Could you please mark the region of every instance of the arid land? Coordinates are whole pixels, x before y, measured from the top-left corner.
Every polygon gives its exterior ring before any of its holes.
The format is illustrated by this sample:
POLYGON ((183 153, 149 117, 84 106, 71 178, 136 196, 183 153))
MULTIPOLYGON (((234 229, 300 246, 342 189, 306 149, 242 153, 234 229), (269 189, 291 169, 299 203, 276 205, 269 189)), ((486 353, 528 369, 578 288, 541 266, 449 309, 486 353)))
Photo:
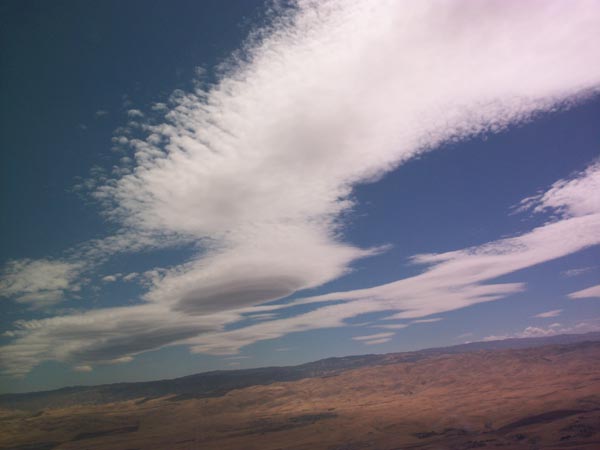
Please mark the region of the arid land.
MULTIPOLYGON (((361 359, 338 359, 315 363, 298 376, 286 376, 290 381, 258 381, 253 385, 236 388, 234 383, 222 392, 213 388, 219 376, 217 371, 210 391, 191 387, 167 395, 153 387, 158 394, 120 400, 105 403, 87 392, 57 391, 50 393, 0 396, 0 449, 37 450, 143 450, 172 449, 268 450, 283 449, 305 450, 324 449, 333 450, 468 449, 475 448, 538 449, 600 449, 600 339, 595 333, 588 341, 562 343, 538 347, 503 349, 470 349, 458 352, 429 351, 366 356, 361 359)), ((134 395, 136 382, 128 389, 119 387, 122 396, 134 395)), ((261 377, 270 372, 268 368, 259 373, 261 377)))

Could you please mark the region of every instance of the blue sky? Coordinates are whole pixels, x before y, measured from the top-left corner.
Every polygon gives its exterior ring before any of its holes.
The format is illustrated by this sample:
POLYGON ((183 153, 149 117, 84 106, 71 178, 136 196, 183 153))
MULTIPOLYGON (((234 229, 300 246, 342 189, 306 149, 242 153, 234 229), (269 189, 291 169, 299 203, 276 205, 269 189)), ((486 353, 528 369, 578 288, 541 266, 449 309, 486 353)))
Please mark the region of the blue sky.
POLYGON ((2 7, 1 145, 0 364, 3 392, 46 389, 68 385, 155 379, 216 369, 299 363, 329 356, 407 350, 479 340, 600 330, 600 108, 599 10, 597 2, 489 3, 409 3, 332 0, 318 3, 208 2, 5 2, 2 7))

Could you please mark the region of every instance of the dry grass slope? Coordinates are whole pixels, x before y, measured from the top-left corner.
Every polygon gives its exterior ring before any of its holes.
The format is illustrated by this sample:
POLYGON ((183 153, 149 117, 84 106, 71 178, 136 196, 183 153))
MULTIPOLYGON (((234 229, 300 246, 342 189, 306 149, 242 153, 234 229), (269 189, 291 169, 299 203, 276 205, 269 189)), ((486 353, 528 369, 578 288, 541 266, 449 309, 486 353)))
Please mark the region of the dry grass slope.
POLYGON ((204 449, 235 450, 320 449, 335 450, 466 449, 477 448, 536 449, 600 449, 600 341, 514 350, 493 350, 429 356, 413 362, 398 362, 347 370, 332 376, 253 386, 231 391, 219 397, 175 400, 169 397, 147 400, 140 399, 101 405, 74 406, 46 410, 36 413, 4 410, 0 415, 0 448, 24 450, 149 450, 164 449, 181 450, 204 449))

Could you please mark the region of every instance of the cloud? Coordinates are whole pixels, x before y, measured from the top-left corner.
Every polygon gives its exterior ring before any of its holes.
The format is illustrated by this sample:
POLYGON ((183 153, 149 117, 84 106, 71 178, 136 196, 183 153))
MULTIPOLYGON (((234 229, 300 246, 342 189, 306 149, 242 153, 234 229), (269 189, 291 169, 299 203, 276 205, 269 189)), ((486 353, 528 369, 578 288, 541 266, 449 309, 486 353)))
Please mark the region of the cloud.
POLYGON ((380 324, 376 325, 377 328, 388 329, 402 329, 407 327, 411 324, 407 323, 404 323, 406 324, 380 324))
POLYGON ((21 377, 43 360, 57 360, 77 366, 92 366, 100 364, 111 364, 131 361, 131 357, 142 352, 181 342, 205 332, 218 330, 224 324, 240 318, 236 315, 206 316, 202 318, 180 315, 158 305, 146 304, 126 307, 101 309, 81 313, 38 320, 18 321, 14 324, 15 329, 10 332, 17 338, 8 345, 2 347, 0 354, 0 364, 5 374, 21 377))
POLYGON ((484 5, 449 2, 441 5, 370 2, 300 2, 294 13, 275 21, 271 29, 247 44, 244 56, 230 61, 223 77, 205 91, 175 92, 164 123, 145 126, 148 138, 129 141, 135 153, 136 169, 97 188, 95 196, 107 206, 107 214, 126 228, 145 235, 176 234, 202 243, 204 250, 194 262, 173 269, 144 297, 150 302, 168 302, 176 309, 193 315, 251 305, 288 296, 296 291, 315 287, 348 273, 351 263, 374 252, 341 242, 340 214, 352 209, 352 187, 377 179, 401 163, 449 139, 460 139, 475 134, 498 130, 591 92, 600 83, 600 68, 592 42, 600 36, 593 3, 579 2, 565 7, 561 2, 509 4, 494 2, 484 5))
POLYGON ((307 230, 293 232, 294 226, 290 225, 280 230, 274 229, 271 235, 258 235, 244 243, 240 242, 236 249, 218 251, 201 259, 168 271, 164 276, 156 280, 154 287, 143 297, 148 301, 156 303, 168 303, 175 310, 195 315, 202 315, 212 311, 235 309, 285 297, 301 289, 317 286, 348 272, 348 264, 359 256, 366 256, 374 253, 339 244, 328 243, 326 236, 314 236, 307 230), (294 235, 299 238, 299 242, 289 237, 294 235))
POLYGON ((596 269, 596 266, 589 266, 591 267, 586 267, 570 269, 562 272, 560 273, 565 277, 573 277, 581 275, 592 271, 596 269))
POLYGON ((361 336, 357 336, 352 338, 354 340, 361 341, 365 341, 384 338, 389 337, 391 337, 395 334, 391 332, 387 333, 380 333, 368 335, 361 336))
POLYGON ((112 283, 117 281, 121 276, 121 274, 116 274, 112 275, 108 275, 103 277, 102 280, 103 282, 108 283, 112 283))
POLYGON ((389 342, 392 339, 390 338, 380 338, 382 339, 378 339, 362 342, 366 345, 377 345, 389 342))
MULTIPOLYGON (((443 318, 429 318, 425 319, 419 319, 404 323, 388 324, 377 324, 376 327, 386 329, 402 329, 407 327, 411 325, 422 323, 434 323, 443 320, 443 318)), ((403 316, 397 317, 399 315, 395 314, 388 317, 384 320, 392 320, 396 318, 403 318, 403 316)))
POLYGON ((430 323, 437 322, 443 320, 443 318, 431 318, 427 319, 422 319, 414 320, 411 322, 412 324, 423 323, 430 323))
POLYGON ((275 318, 278 316, 276 313, 259 313, 257 314, 253 314, 248 317, 252 319, 253 320, 267 320, 275 318))
POLYGON ((557 310, 552 310, 540 313, 533 316, 535 318, 553 318, 558 316, 562 313, 563 309, 555 309, 557 310))
POLYGON ((572 178, 560 180, 553 184, 551 188, 542 194, 536 197, 532 197, 521 203, 537 212, 541 212, 549 210, 559 214, 564 217, 570 217, 581 216, 600 212, 600 196, 596 194, 600 191, 600 162, 597 162, 589 166, 586 170, 572 178))
POLYGON ((81 286, 77 279, 83 267, 82 263, 69 262, 60 260, 41 259, 39 260, 23 259, 9 261, 3 268, 0 274, 0 296, 13 299, 20 303, 26 304, 33 308, 43 307, 55 304, 64 300, 70 295, 80 290, 81 286))
MULTIPOLYGON (((194 352, 217 354, 236 354, 242 347, 261 340, 272 339, 291 333, 347 326, 347 319, 367 313, 397 311, 391 317, 400 320, 413 319, 406 326, 428 316, 502 298, 524 289, 523 283, 489 283, 489 280, 567 255, 600 243, 600 213, 592 213, 577 217, 569 217, 541 226, 519 236, 486 243, 475 247, 438 254, 415 255, 413 263, 426 265, 424 271, 419 275, 374 287, 302 298, 282 304, 255 306, 248 305, 236 308, 208 308, 208 312, 179 310, 177 302, 169 302, 168 290, 150 290, 149 294, 159 292, 163 294, 142 305, 93 311, 82 314, 19 323, 13 333, 17 340, 3 347, 0 363, 7 373, 23 374, 42 360, 50 359, 87 365, 102 364, 163 346, 177 344, 188 344, 194 352), (247 314, 282 311, 301 304, 317 306, 314 310, 293 316, 256 323, 241 328, 225 331, 224 326, 240 320, 247 314)), ((188 269, 180 273, 155 272, 153 285, 165 289, 179 276, 188 276, 188 269)), ((387 332, 368 336, 364 341, 377 341, 391 338, 387 332)), ((523 337, 542 332, 533 328, 526 332, 523 337)), ((177 299, 178 283, 173 283, 173 298, 177 299)), ((586 171, 587 176, 596 176, 595 172, 586 171)))
POLYGON ((600 285, 596 285, 570 294, 567 296, 572 299, 593 298, 600 298, 600 285))
POLYGON ((140 118, 144 117, 144 113, 138 109, 129 109, 127 112, 128 117, 133 118, 140 118))
POLYGON ((366 345, 373 345, 385 343, 391 340, 395 333, 391 332, 385 333, 379 333, 370 335, 360 336, 353 337, 352 339, 363 343, 366 345))
POLYGON ((108 115, 110 113, 106 110, 104 110, 100 109, 95 112, 95 116, 98 118, 108 115))
POLYGON ((127 282, 129 282, 134 280, 139 277, 140 274, 136 272, 133 272, 123 276, 123 280, 127 282))
POLYGON ((163 112, 168 110, 168 106, 164 103, 156 102, 158 103, 154 103, 151 108, 154 111, 158 111, 163 112))
POLYGON ((546 327, 529 326, 522 331, 510 334, 500 335, 494 335, 488 336, 483 339, 485 341, 501 340, 513 338, 528 338, 545 337, 562 334, 579 334, 600 331, 600 323, 596 320, 592 320, 588 321, 584 321, 573 325, 563 325, 559 323, 554 323, 546 327))
MULTIPOLYGON (((289 333, 328 327, 339 327, 347 325, 346 320, 361 314, 388 311, 399 311, 385 319, 414 320, 401 326, 410 325, 420 318, 470 306, 479 303, 493 301, 524 290, 523 283, 490 283, 490 281, 526 268, 560 258, 600 243, 600 211, 592 212, 582 211, 580 216, 567 215, 559 220, 545 224, 519 236, 493 241, 477 246, 445 253, 417 255, 412 258, 413 263, 425 265, 425 270, 419 275, 370 288, 330 293, 296 300, 282 305, 271 305, 271 310, 282 309, 297 305, 337 303, 333 305, 320 306, 316 310, 293 317, 258 324, 235 330, 202 336, 192 339, 193 351, 210 353, 233 352, 244 346, 259 340, 275 338, 289 333)), ((595 170, 584 170, 585 177, 600 177, 600 167, 594 164, 595 170)), ((583 190, 588 183, 579 183, 583 174, 576 174, 573 178, 583 190)), ((568 178, 560 183, 568 189, 573 189, 568 178)), ((561 206, 561 211, 566 214, 567 209, 561 206)))
MULTIPOLYGON (((134 167, 97 178, 94 195, 119 230, 116 234, 85 243, 71 252, 79 258, 99 264, 116 253, 193 243, 199 249, 194 259, 154 275, 142 305, 53 318, 32 327, 19 327, 17 340, 3 348, 3 363, 13 373, 22 373, 47 358, 88 366, 176 343, 187 343, 196 351, 231 353, 249 343, 316 328, 345 326, 347 318, 367 312, 392 311, 401 319, 414 319, 504 297, 525 288, 521 283, 493 283, 494 278, 595 245, 600 221, 593 201, 577 207, 569 202, 582 199, 574 192, 590 189, 583 174, 568 193, 566 185, 556 185, 548 198, 537 198, 523 207, 555 208, 564 219, 516 237, 443 254, 417 255, 412 261, 425 267, 422 275, 370 288, 302 299, 318 308, 300 315, 253 324, 237 330, 223 331, 224 325, 239 319, 241 312, 346 275, 357 259, 374 255, 384 249, 361 249, 344 241, 342 214, 352 211, 354 186, 377 180, 401 164, 447 141, 498 130, 597 93, 600 75, 596 44, 600 39, 600 5, 595 2, 419 2, 330 0, 321 2, 303 1, 246 44, 243 53, 224 64, 216 82, 203 90, 173 93, 163 122, 140 126, 146 137, 126 139, 134 154, 134 167)), ((142 110, 128 110, 129 117, 144 118, 142 110)))
POLYGON ((121 136, 115 136, 112 138, 112 142, 116 144, 123 145, 127 145, 129 142, 129 138, 128 138, 125 136, 119 135, 121 136))

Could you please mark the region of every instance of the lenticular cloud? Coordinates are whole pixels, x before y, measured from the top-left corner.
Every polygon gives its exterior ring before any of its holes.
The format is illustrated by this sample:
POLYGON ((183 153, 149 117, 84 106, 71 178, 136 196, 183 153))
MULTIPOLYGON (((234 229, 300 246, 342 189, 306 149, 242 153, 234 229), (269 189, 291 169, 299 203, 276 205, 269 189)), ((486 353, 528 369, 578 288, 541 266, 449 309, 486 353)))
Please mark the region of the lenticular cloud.
MULTIPOLYGON (((596 49, 600 38, 600 1, 433 1, 301 0, 249 40, 241 53, 226 63, 215 83, 192 92, 174 94, 170 106, 161 105, 165 120, 145 127, 147 134, 144 140, 115 136, 117 142, 129 142, 134 152, 134 167, 99 187, 94 195, 103 201, 108 216, 122 225, 119 236, 105 241, 129 251, 137 246, 126 240, 151 244, 151 237, 178 236, 203 248, 196 258, 159 276, 135 310, 136 321, 115 322, 112 317, 127 317, 130 307, 88 314, 93 322, 77 340, 68 340, 69 327, 77 327, 86 315, 61 317, 59 331, 52 320, 37 324, 34 331, 22 326, 7 364, 14 373, 22 373, 44 358, 88 364, 122 358, 151 348, 185 341, 237 319, 236 311, 325 283, 346 273, 354 260, 374 254, 379 249, 361 249, 343 241, 340 214, 352 209, 352 188, 358 184, 376 180, 405 161, 446 141, 497 130, 596 93, 600 84, 600 58, 596 49), (112 333, 106 338, 107 320, 121 324, 112 333), (158 337, 154 340, 143 325, 145 317, 158 337), (173 332, 182 321, 189 325, 184 334, 173 332), (55 343, 39 351, 39 341, 55 343)), ((359 302, 316 310, 306 317, 288 319, 288 332, 313 326, 341 326, 343 318, 383 307, 356 293, 359 302)), ((239 343, 281 335, 280 322, 234 336, 213 335, 216 341, 196 343, 199 350, 239 347, 239 343)), ((518 290, 522 287, 491 285, 455 293, 454 308, 518 290)), ((441 310, 420 305, 422 298, 414 295, 410 319, 441 310)))
POLYGON ((335 1, 301 1, 248 44, 242 57, 232 60, 220 81, 204 90, 177 95, 164 123, 149 127, 148 139, 134 141, 136 170, 99 189, 97 195, 110 203, 110 213, 134 230, 178 234, 201 240, 210 248, 204 257, 167 276, 146 298, 152 301, 167 301, 184 310, 200 314, 204 308, 228 308, 282 297, 304 288, 316 286, 344 274, 352 260, 373 253, 339 242, 336 217, 351 206, 352 186, 378 178, 406 160, 447 140, 500 129, 593 92, 600 81, 600 60, 595 47, 600 38, 600 4, 596 2, 451 2, 335 1), (247 273, 248 266, 265 268, 247 273))

